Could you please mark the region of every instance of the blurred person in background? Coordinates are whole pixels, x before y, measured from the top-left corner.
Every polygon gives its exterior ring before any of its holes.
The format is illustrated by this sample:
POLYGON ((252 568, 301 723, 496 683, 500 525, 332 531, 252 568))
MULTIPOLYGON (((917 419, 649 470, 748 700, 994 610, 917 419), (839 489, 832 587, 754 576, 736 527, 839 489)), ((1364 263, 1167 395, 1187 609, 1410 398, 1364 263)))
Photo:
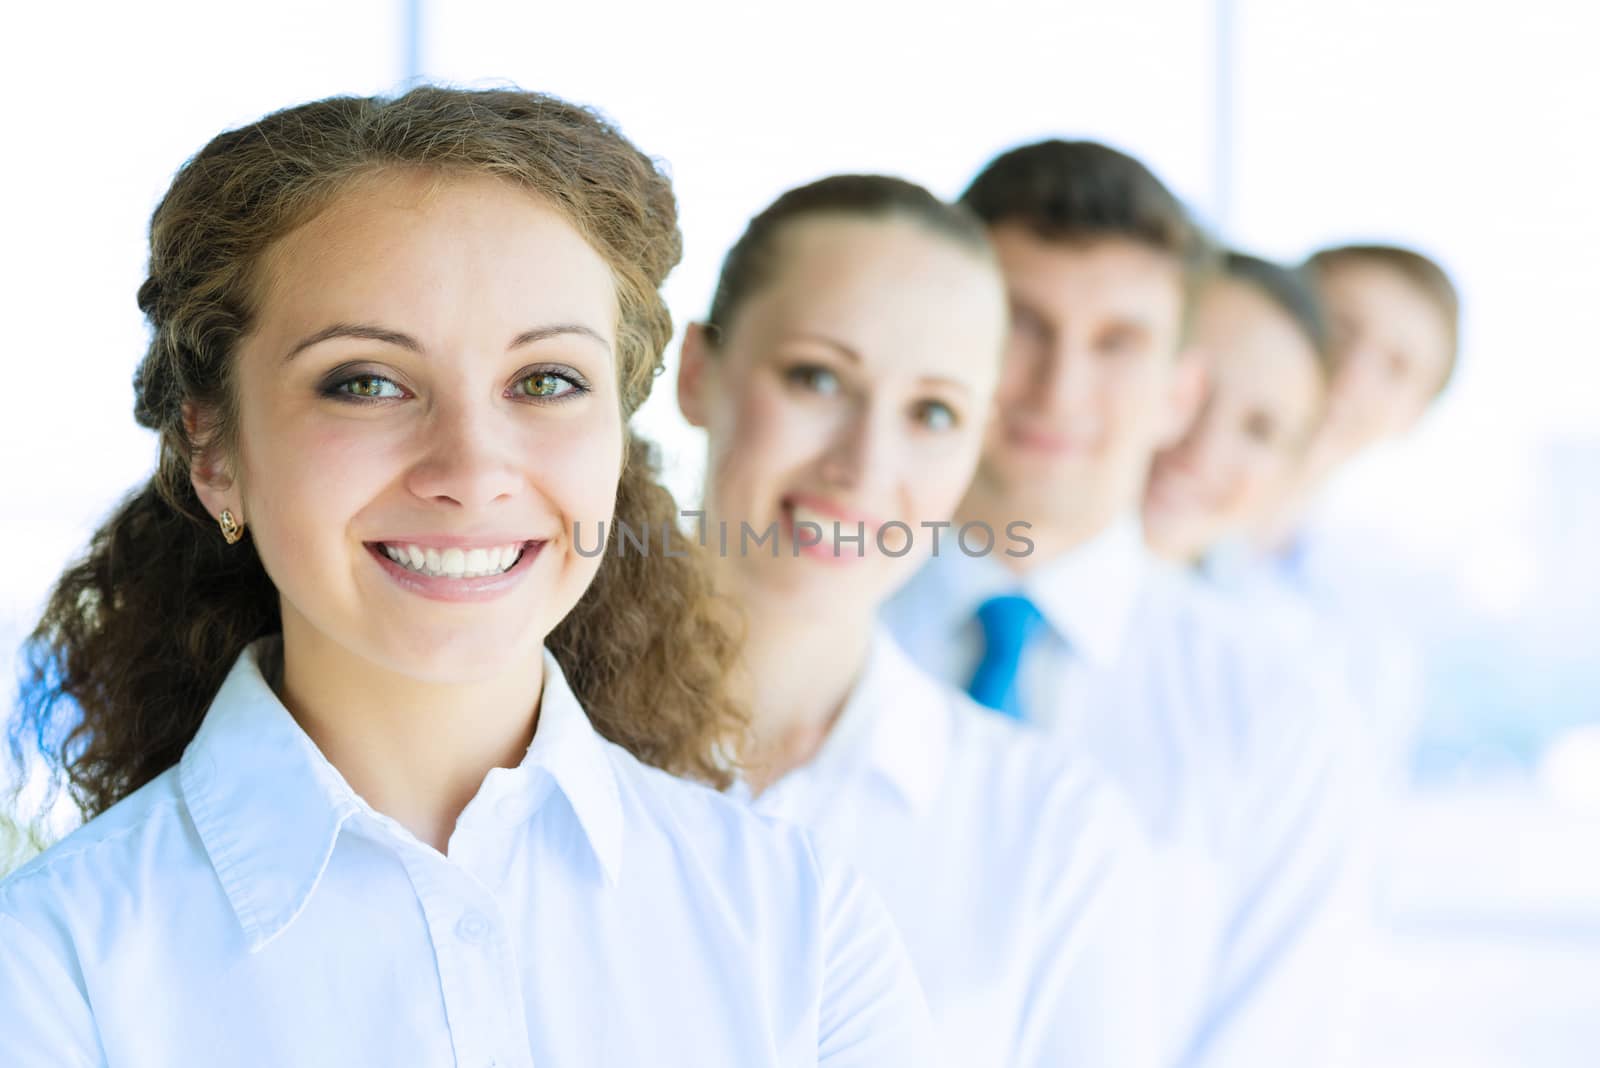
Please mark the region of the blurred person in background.
POLYGON ((1156 844, 1165 894, 1159 929, 1172 1064, 1221 1068, 1319 1064, 1331 1055, 1348 997, 1348 936, 1356 922, 1354 885, 1347 867, 1353 816, 1343 765, 1341 713, 1309 682, 1303 651, 1276 640, 1269 621, 1250 621, 1179 568, 1156 559, 1145 546, 1139 511, 1152 458, 1180 439, 1202 396, 1203 367, 1184 337, 1189 305, 1214 264, 1210 244, 1178 200, 1139 161, 1098 143, 1047 141, 1008 151, 988 165, 960 199, 987 222, 1006 278, 1013 327, 985 451, 956 519, 998 527, 1024 520, 1037 550, 1021 558, 945 555, 928 563, 887 608, 890 625, 916 658, 988 704, 1039 725, 1076 751, 1090 753, 1127 790, 1156 844))
POLYGON ((1343 587, 1355 576, 1342 570, 1353 561, 1342 555, 1317 510, 1330 488, 1355 462, 1408 435, 1455 376, 1459 345, 1460 299, 1447 271, 1422 253, 1396 245, 1364 244, 1329 247, 1312 254, 1302 268, 1316 289, 1328 325, 1330 374, 1326 412, 1297 470, 1259 526, 1253 540, 1284 581, 1314 599, 1338 605, 1343 587))
POLYGON ((1401 788, 1425 705, 1424 672, 1408 585, 1386 546, 1338 528, 1337 517, 1324 512, 1323 499, 1349 468, 1409 434, 1452 380, 1459 356, 1460 302, 1456 287, 1440 264, 1414 250, 1386 243, 1328 247, 1311 255, 1302 269, 1315 287, 1328 323, 1330 374, 1326 412, 1296 472, 1252 536, 1254 547, 1219 562, 1218 575, 1239 589, 1270 587, 1290 594, 1314 614, 1341 651, 1343 676, 1359 707, 1367 752, 1384 790, 1401 788))
POLYGON ((1251 617, 1265 621, 1315 651, 1312 657, 1326 687, 1343 688, 1348 670, 1341 644, 1333 628, 1320 628, 1310 605, 1270 577, 1251 539, 1295 485, 1326 412, 1329 336, 1319 299, 1305 274, 1237 251, 1226 253, 1198 298, 1188 336, 1207 372, 1203 403, 1178 441, 1156 454, 1144 495, 1141 521, 1150 550, 1187 567, 1251 617))
POLYGON ((1148 544, 1157 554, 1196 565, 1223 542, 1250 536, 1286 493, 1322 420, 1327 394, 1327 329, 1314 291, 1299 273, 1244 253, 1228 252, 1196 304, 1189 337, 1206 368, 1205 400, 1181 439, 1156 455, 1144 495, 1143 526, 1148 544))
MULTIPOLYGON (((1207 365, 1205 401, 1181 440, 1156 455, 1144 499, 1142 521, 1152 551, 1189 567, 1249 618, 1269 626, 1306 650, 1306 685, 1321 690, 1328 704, 1346 709, 1352 744, 1344 771, 1356 791, 1355 846, 1348 861, 1353 885, 1369 887, 1357 900, 1370 905, 1375 843, 1389 776, 1382 743, 1367 741, 1372 710, 1363 681, 1355 678, 1349 638, 1322 620, 1307 601, 1270 577, 1250 539, 1294 484, 1325 414, 1328 383, 1328 333, 1320 302, 1305 273, 1238 252, 1228 252, 1198 301, 1189 337, 1207 365)), ((1351 931, 1361 968, 1371 964, 1371 916, 1362 909, 1360 932, 1351 931)), ((1359 1013, 1356 1000, 1348 1006, 1352 1019, 1359 1013)))
POLYGON ((757 216, 727 256, 707 321, 688 328, 679 373, 679 402, 689 422, 708 431, 706 530, 714 530, 719 585, 743 606, 747 630, 740 674, 753 725, 739 791, 760 810, 799 822, 853 859, 883 894, 911 952, 951 1064, 1015 1068, 1154 1065, 1160 1053, 1151 949, 1153 875, 1143 837, 1125 800, 1075 752, 1058 753, 920 669, 877 621, 878 608, 932 551, 959 553, 949 522, 978 460, 1008 328, 1006 291, 981 221, 904 180, 873 176, 836 176, 790 191, 757 216), (770 530, 775 540, 750 547, 747 532, 770 530))
MULTIPOLYGON (((1458 359, 1460 306, 1459 294, 1445 269, 1422 253, 1394 245, 1368 244, 1330 247, 1310 255, 1303 268, 1313 282, 1324 307, 1330 334, 1331 378, 1327 411, 1298 478, 1301 503, 1353 458, 1374 445, 1399 438, 1410 431, 1451 382, 1458 359)), ((1284 502, 1292 511, 1294 499, 1284 502)), ((1282 520, 1293 523, 1292 513, 1282 520)))
POLYGON ((736 647, 693 548, 635 557, 582 551, 579 523, 665 528, 677 513, 628 421, 647 396, 672 328, 659 288, 681 251, 673 190, 657 166, 594 112, 537 93, 417 88, 397 98, 334 98, 288 109, 216 137, 180 170, 151 218, 149 274, 138 294, 153 336, 135 379, 137 419, 160 439, 158 471, 122 503, 59 582, 32 640, 39 671, 13 738, 61 739, 44 754, 91 820, 0 883, 0 1064, 149 1066, 365 1064, 907 1066, 937 1062, 925 1004, 893 924, 874 893, 793 829, 758 817, 708 787, 730 779, 723 753, 745 722, 724 681, 736 647), (57 733, 61 714, 82 716, 70 738, 57 733))

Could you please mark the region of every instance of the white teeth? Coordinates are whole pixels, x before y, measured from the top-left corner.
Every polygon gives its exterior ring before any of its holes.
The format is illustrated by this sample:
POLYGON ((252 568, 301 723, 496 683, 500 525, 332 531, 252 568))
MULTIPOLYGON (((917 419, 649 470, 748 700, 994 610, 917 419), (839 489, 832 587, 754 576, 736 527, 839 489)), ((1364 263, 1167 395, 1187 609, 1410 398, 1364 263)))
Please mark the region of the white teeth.
POLYGON ((815 524, 822 530, 825 538, 832 530, 834 519, 798 505, 791 509, 796 526, 803 522, 815 524))
POLYGON ((801 522, 814 524, 821 530, 821 544, 832 545, 835 535, 835 523, 841 537, 854 538, 859 531, 870 535, 876 528, 868 527, 856 521, 847 521, 831 515, 826 515, 799 505, 791 505, 790 512, 797 530, 801 522))
POLYGON ((520 560, 523 546, 519 543, 494 547, 465 550, 455 547, 442 549, 427 548, 414 544, 381 544, 382 551, 392 560, 409 570, 432 577, 459 578, 485 577, 500 574, 508 570, 520 560))

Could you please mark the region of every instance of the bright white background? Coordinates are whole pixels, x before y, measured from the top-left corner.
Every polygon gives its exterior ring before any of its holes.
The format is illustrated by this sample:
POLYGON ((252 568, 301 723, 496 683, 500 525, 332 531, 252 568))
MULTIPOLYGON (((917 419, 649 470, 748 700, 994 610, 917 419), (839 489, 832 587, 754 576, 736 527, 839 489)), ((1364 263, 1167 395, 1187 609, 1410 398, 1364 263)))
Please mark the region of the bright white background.
MULTIPOLYGON (((1142 157, 1232 242, 1290 259, 1328 241, 1388 238, 1438 254, 1455 273, 1467 305, 1461 378, 1413 439, 1370 459, 1337 492, 1334 519, 1390 548, 1430 647, 1434 693, 1412 801, 1397 822, 1404 861, 1392 893, 1392 936, 1363 1065, 1588 1065, 1600 1043, 1600 762, 1592 724, 1600 713, 1600 357, 1595 309, 1600 300, 1600 8, 1573 0, 1479 3, 1409 0, 990 0, 984 3, 601 3, 420 2, 420 73, 469 85, 506 80, 600 106, 673 172, 681 201, 687 253, 667 292, 680 323, 704 311, 721 255, 748 217, 785 188, 835 170, 893 171, 954 196, 987 157, 1019 141, 1050 135, 1101 137, 1142 157)), ((0 77, 7 101, 1 186, 5 388, 0 390, 0 654, 8 657, 34 618, 49 582, 118 495, 149 473, 155 443, 132 423, 130 377, 146 339, 133 297, 142 276, 144 223, 174 168, 215 133, 278 107, 328 94, 389 91, 412 72, 404 0, 281 1, 272 5, 168 1, 8 7, 0 15, 0 77)), ((661 387, 639 420, 664 445, 672 485, 690 499, 697 492, 701 445, 661 387)))

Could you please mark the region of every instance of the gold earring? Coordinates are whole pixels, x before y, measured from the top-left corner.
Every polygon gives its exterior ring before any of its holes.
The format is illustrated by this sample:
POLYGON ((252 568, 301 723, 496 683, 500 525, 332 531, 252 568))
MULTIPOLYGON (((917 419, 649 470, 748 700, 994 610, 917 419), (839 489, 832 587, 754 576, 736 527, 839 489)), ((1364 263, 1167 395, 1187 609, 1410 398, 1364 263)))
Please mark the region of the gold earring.
POLYGON ((243 533, 243 525, 236 520, 230 510, 224 509, 218 518, 220 529, 227 544, 233 544, 239 541, 243 533))

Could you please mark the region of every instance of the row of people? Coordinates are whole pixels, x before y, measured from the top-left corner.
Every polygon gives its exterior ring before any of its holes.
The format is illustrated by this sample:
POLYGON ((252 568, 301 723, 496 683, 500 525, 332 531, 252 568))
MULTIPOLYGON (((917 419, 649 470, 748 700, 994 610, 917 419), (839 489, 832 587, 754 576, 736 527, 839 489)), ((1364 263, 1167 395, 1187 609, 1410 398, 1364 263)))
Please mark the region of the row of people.
POLYGON ((535 93, 422 88, 395 99, 333 99, 290 109, 216 138, 181 170, 152 220, 150 274, 139 294, 153 337, 135 380, 137 418, 161 437, 160 465, 60 581, 31 644, 37 670, 14 735, 35 737, 90 821, 0 884, 0 1050, 15 1064, 1241 1065, 1317 1062, 1340 1018, 1361 891, 1347 699, 1308 670, 1309 649, 1273 633, 1166 553, 1168 529, 1188 561, 1284 508, 1295 463, 1246 511, 1173 520, 1215 505, 1182 479, 1210 479, 1230 419, 1290 456, 1312 441, 1322 383, 1290 402, 1304 346, 1277 328, 1283 275, 1237 256, 1223 264, 1177 199, 1139 162, 1096 143, 1042 142, 993 160, 954 206, 901 179, 840 175, 789 192, 755 218, 727 257, 706 318, 688 327, 678 363, 679 406, 708 439, 705 498, 686 525, 627 420, 648 395, 672 329, 658 290, 681 250, 671 189, 655 164, 593 113, 535 93), (1259 350, 1226 335, 1252 316, 1272 320, 1259 350))

